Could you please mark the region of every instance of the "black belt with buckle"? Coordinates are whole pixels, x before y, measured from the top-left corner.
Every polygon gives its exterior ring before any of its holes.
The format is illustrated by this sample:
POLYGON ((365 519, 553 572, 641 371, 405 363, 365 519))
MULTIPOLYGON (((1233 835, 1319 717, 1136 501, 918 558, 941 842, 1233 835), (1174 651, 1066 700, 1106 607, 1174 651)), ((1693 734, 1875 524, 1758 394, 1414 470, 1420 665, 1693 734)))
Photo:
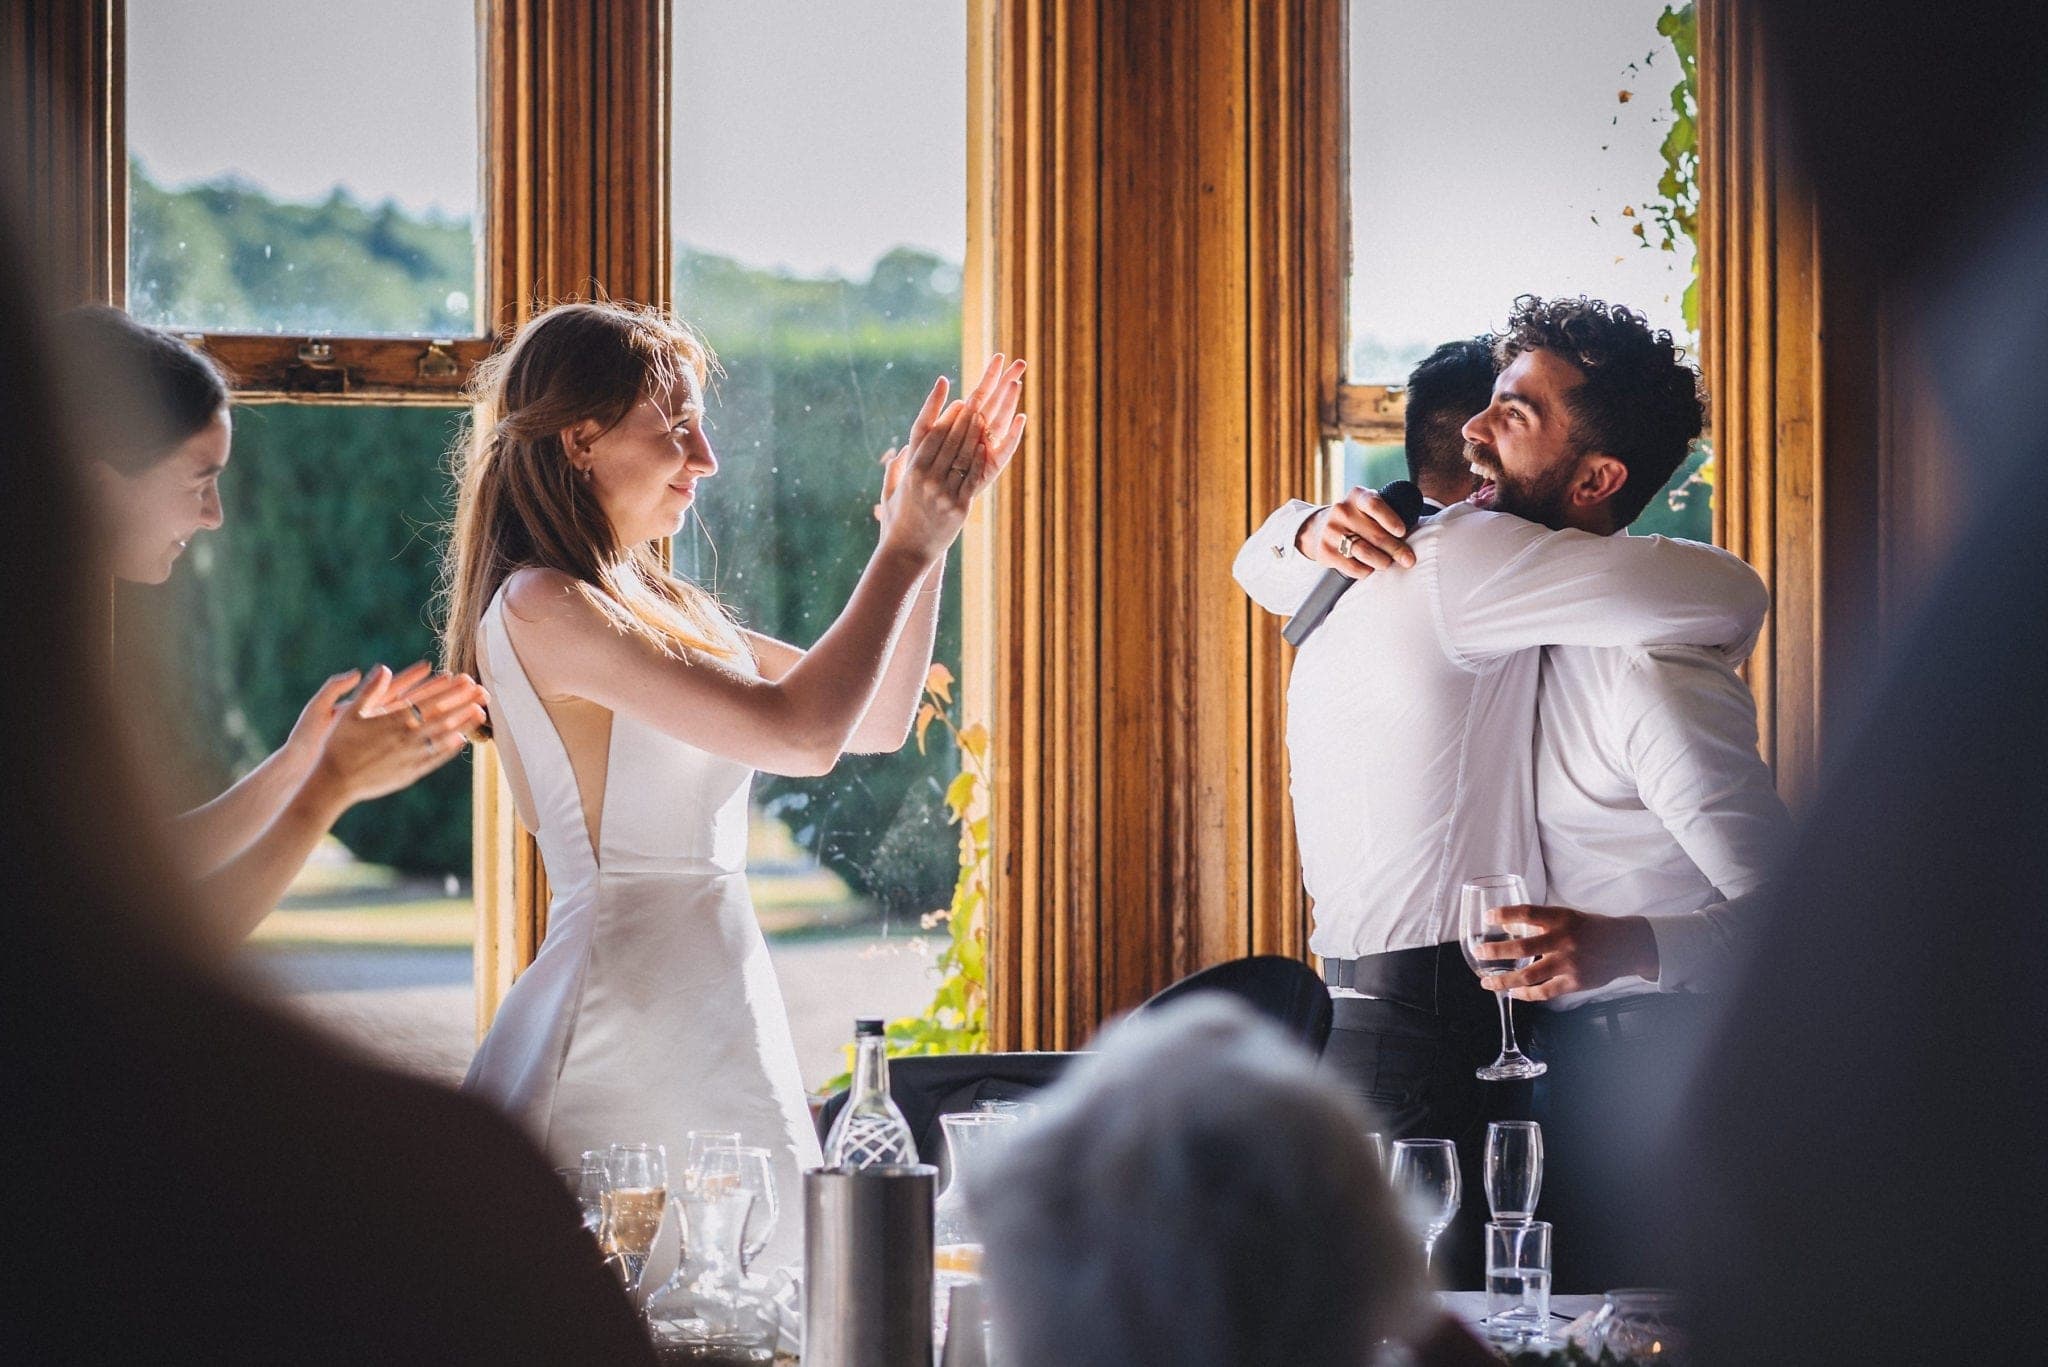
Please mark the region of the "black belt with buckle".
POLYGON ((1342 1016, 1345 1002, 1360 998, 1394 1003, 1438 1015, 1449 1012, 1461 1017, 1474 1011, 1474 1003, 1484 1003, 1491 1011, 1491 995, 1479 986, 1478 978, 1466 962, 1457 943, 1443 943, 1347 959, 1323 957, 1323 975, 1342 1016))

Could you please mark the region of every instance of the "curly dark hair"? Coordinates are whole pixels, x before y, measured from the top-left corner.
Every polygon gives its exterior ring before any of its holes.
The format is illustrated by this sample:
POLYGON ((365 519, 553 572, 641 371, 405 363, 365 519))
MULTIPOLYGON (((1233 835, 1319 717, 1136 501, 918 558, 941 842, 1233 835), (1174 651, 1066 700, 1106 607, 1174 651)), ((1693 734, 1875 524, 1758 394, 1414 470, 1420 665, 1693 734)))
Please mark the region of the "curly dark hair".
POLYGON ((1623 461, 1629 476, 1611 501, 1618 529, 1632 523, 1679 467, 1704 426, 1706 406, 1698 370, 1684 359, 1668 330, 1652 329, 1643 315, 1625 307, 1582 297, 1548 300, 1525 294, 1516 300, 1508 326, 1495 340, 1495 359, 1503 368, 1522 352, 1547 349, 1573 364, 1585 378, 1567 399, 1574 450, 1580 454, 1597 451, 1623 461))

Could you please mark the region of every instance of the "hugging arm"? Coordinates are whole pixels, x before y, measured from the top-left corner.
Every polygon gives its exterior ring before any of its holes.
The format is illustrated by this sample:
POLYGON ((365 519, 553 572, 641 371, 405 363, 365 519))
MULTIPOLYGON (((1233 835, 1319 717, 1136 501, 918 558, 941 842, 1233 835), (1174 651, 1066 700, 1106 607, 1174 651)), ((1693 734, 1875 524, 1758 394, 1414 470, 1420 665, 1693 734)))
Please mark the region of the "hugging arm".
POLYGON ((1711 648, 1731 664, 1747 657, 1770 605, 1759 576, 1738 558, 1713 546, 1661 537, 1603 536, 1572 530, 1553 531, 1509 515, 1477 512, 1439 521, 1441 543, 1436 560, 1443 627, 1451 650, 1472 661, 1546 645, 1609 647, 1687 644, 1711 648))

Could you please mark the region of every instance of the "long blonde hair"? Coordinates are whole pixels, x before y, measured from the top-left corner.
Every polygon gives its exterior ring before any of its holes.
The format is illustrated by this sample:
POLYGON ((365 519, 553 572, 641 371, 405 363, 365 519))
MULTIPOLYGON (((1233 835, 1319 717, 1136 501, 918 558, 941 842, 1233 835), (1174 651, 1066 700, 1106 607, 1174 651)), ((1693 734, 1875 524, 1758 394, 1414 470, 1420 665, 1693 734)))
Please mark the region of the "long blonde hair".
POLYGON ((688 371, 701 387, 715 370, 715 357, 690 327, 662 309, 615 302, 577 302, 551 306, 524 325, 509 347, 479 365, 468 387, 474 410, 457 457, 457 504, 442 574, 444 666, 476 675, 476 635, 482 615, 503 581, 522 567, 546 567, 568 575, 621 632, 642 637, 677 659, 690 650, 730 659, 744 654, 744 645, 730 617, 708 592, 669 573, 651 544, 623 545, 586 481, 578 478, 561 441, 562 430, 592 419, 609 431, 643 395, 665 393, 688 371))

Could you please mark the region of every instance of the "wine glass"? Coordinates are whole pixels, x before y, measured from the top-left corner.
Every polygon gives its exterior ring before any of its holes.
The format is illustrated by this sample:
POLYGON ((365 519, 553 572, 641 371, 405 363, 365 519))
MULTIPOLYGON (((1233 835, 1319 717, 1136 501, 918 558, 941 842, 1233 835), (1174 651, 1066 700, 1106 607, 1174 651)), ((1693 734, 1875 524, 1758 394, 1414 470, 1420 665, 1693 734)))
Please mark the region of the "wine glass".
POLYGON ((687 1132, 681 1185, 686 1193, 695 1193, 706 1155, 715 1150, 740 1147, 741 1137, 739 1133, 730 1131, 692 1130, 687 1132))
MULTIPOLYGON (((1476 947, 1483 943, 1495 943, 1515 938, 1512 928, 1490 924, 1489 913, 1499 907, 1528 905, 1529 899, 1522 879, 1515 874, 1485 876, 1462 884, 1460 891, 1460 941, 1465 957, 1486 987, 1489 979, 1527 965, 1533 958, 1484 960, 1477 956, 1476 947)), ((1478 1079, 1491 1081, 1534 1078, 1543 1074, 1548 1066, 1521 1053, 1514 1035, 1510 999, 1505 990, 1495 989, 1501 1022, 1502 1048, 1495 1062, 1476 1071, 1478 1079)))
POLYGON ((1461 1200, 1461 1179, 1455 1144, 1449 1139, 1407 1139, 1394 1142, 1390 1179, 1408 1217, 1424 1231, 1425 1268, 1429 1268, 1435 1243, 1456 1214, 1461 1200))
POLYGON ((1484 1187, 1494 1221, 1500 1224, 1532 1221, 1541 1187, 1543 1172, 1543 1142, 1539 1125, 1532 1121, 1507 1121, 1489 1123, 1484 1159, 1484 1187))
POLYGON ((741 1255, 743 1266, 751 1264, 765 1248, 778 1225, 779 1203, 774 1181, 771 1152, 765 1148, 734 1145, 707 1149, 692 1179, 701 1193, 710 1198, 735 1190, 753 1198, 745 1218, 741 1255))
POLYGON ((614 1143, 605 1152, 604 1171, 609 1184, 605 1224, 610 1252, 622 1260, 629 1285, 638 1280, 644 1268, 668 1200, 668 1180, 665 1150, 660 1144, 614 1143))
POLYGON ((604 1169, 601 1156, 593 1152, 585 1154, 585 1160, 581 1165, 556 1169, 557 1174, 564 1182, 577 1202, 583 1227, 602 1248, 606 1240, 605 1221, 609 1182, 604 1169))

